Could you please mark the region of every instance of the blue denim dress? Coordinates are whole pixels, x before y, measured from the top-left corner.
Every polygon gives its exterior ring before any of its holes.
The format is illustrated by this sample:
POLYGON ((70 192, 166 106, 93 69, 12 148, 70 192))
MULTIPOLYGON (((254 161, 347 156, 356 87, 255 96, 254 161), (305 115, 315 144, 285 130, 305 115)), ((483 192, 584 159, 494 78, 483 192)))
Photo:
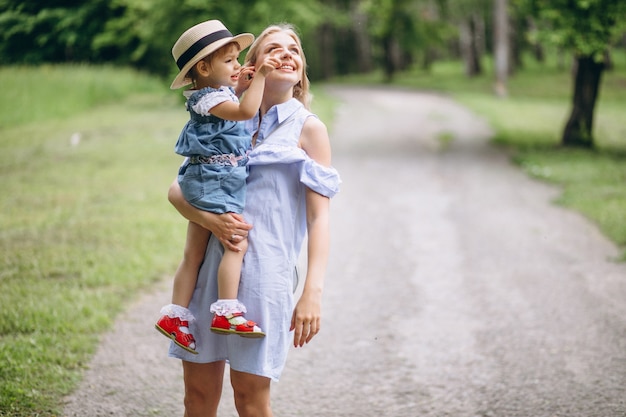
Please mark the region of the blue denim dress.
POLYGON ((298 145, 302 128, 308 117, 314 117, 296 98, 273 107, 264 116, 260 125, 258 117, 250 122, 250 132, 258 130, 257 143, 250 153, 248 165, 250 172, 247 182, 248 197, 243 217, 254 226, 249 234, 249 246, 244 258, 238 298, 248 309, 247 318, 256 322, 267 334, 266 338, 258 339, 218 335, 210 332, 211 315, 208 308, 217 298, 217 269, 224 249, 218 239, 211 236, 189 308, 197 319, 190 327, 196 339, 198 355, 191 354, 172 343, 169 354, 173 357, 203 364, 227 359, 232 369, 277 380, 282 372, 293 337, 290 327, 291 316, 294 308, 294 271, 306 233, 306 207, 305 198, 307 187, 329 198, 339 192, 340 176, 334 168, 322 166, 308 156, 298 145))
POLYGON ((196 105, 202 101, 211 103, 211 107, 227 100, 238 101, 232 89, 225 87, 218 89, 208 87, 192 93, 187 99, 186 107, 190 114, 190 119, 181 132, 175 147, 175 152, 189 158, 189 163, 182 164, 178 176, 178 181, 185 199, 192 205, 200 209, 220 214, 227 212, 242 213, 245 201, 247 170, 247 157, 251 144, 251 136, 245 127, 245 122, 238 122, 221 119, 208 113, 208 109, 197 113, 196 105))

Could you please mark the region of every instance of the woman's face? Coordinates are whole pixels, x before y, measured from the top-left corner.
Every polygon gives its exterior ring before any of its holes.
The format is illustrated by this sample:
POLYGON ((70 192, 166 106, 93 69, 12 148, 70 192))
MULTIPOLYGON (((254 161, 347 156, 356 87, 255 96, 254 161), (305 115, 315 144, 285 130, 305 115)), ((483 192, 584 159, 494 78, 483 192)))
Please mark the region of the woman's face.
POLYGON ((270 73, 267 78, 267 81, 283 81, 288 82, 290 86, 294 86, 303 78, 304 68, 301 49, 295 39, 285 32, 277 32, 267 36, 259 46, 259 50, 257 58, 257 62, 262 61, 264 57, 270 56, 279 60, 282 65, 270 73))

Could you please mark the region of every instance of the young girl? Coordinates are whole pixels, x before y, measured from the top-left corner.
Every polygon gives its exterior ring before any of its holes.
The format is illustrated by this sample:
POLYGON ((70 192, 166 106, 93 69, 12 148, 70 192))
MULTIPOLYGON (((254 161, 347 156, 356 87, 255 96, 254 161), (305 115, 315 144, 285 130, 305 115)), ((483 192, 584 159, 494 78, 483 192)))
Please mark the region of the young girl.
MULTIPOLYGON (((191 118, 184 127, 175 146, 175 152, 189 158, 179 171, 178 180, 185 199, 194 207, 214 213, 241 213, 244 207, 247 156, 251 146, 251 138, 242 121, 252 118, 258 111, 263 94, 266 75, 280 65, 278 60, 270 57, 257 65, 249 87, 240 103, 234 91, 241 69, 238 59, 240 51, 248 47, 255 38, 250 34, 232 35, 220 21, 211 20, 192 27, 182 34, 171 51, 180 71, 170 87, 174 89, 193 84, 192 89, 185 91, 186 106, 191 118)), ((210 235, 209 231, 195 223, 189 222, 183 259, 174 277, 172 303, 163 307, 156 328, 182 348, 195 354, 196 342, 188 326, 195 318, 188 308, 210 235)), ((223 334, 233 333, 248 337, 265 337, 263 331, 253 322, 244 317, 247 308, 237 300, 243 256, 247 249, 247 239, 236 242, 237 251, 226 250, 218 268, 218 300, 209 308, 214 315, 210 330, 223 334)))

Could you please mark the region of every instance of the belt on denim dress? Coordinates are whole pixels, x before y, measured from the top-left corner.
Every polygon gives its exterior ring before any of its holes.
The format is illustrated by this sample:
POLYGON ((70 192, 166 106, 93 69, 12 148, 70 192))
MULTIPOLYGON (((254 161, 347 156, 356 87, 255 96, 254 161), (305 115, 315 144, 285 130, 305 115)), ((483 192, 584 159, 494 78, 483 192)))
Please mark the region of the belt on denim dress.
POLYGON ((225 166, 226 165, 230 165, 236 167, 240 165, 240 161, 247 159, 247 155, 236 156, 232 154, 223 154, 207 156, 202 156, 198 155, 189 157, 189 164, 212 164, 225 166))

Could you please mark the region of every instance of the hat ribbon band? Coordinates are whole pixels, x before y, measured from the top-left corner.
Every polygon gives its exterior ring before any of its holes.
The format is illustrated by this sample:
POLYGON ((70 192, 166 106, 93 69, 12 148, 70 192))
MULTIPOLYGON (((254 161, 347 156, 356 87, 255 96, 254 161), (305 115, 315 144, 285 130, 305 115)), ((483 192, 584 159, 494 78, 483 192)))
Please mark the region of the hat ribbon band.
POLYGON ((176 61, 177 66, 180 70, 199 52, 205 47, 216 41, 232 36, 231 32, 227 30, 222 30, 220 31, 214 32, 198 40, 187 49, 176 61))

